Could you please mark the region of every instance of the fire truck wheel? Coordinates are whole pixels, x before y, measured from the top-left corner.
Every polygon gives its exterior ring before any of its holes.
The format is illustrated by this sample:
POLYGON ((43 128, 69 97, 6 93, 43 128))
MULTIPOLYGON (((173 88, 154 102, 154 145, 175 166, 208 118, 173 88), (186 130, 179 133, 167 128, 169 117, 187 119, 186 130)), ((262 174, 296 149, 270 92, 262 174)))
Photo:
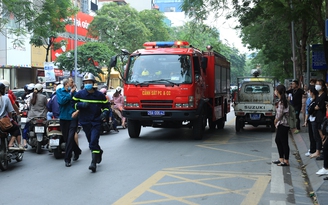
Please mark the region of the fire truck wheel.
POLYGON ((242 124, 239 118, 241 117, 236 117, 235 124, 235 128, 236 132, 239 132, 241 128, 242 124))
POLYGON ((129 120, 128 118, 128 131, 130 138, 138 138, 140 136, 141 126, 139 122, 140 121, 133 120, 129 120))
POLYGON ((212 117, 209 117, 208 120, 209 127, 212 131, 213 130, 216 128, 216 121, 212 121, 212 117))
POLYGON ((223 129, 225 125, 225 120, 226 119, 222 118, 218 120, 217 121, 217 128, 219 129, 223 129))
POLYGON ((194 120, 193 125, 193 138, 196 140, 201 140, 203 138, 203 134, 206 124, 206 119, 207 119, 205 115, 205 111, 203 109, 202 112, 196 120, 194 120))

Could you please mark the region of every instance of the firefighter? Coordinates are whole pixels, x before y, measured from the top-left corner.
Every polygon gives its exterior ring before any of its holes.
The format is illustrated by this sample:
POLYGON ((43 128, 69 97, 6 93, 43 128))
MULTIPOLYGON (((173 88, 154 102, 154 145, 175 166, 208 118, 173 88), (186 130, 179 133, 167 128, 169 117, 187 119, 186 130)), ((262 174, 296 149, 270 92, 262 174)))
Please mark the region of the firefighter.
POLYGON ((105 121, 108 114, 109 108, 108 102, 104 94, 100 92, 95 88, 93 86, 96 81, 94 75, 90 73, 86 73, 83 79, 84 89, 77 92, 73 99, 73 104, 76 111, 72 114, 72 118, 78 116, 79 121, 81 124, 86 135, 92 155, 92 160, 89 168, 92 172, 96 172, 96 164, 101 162, 103 150, 99 147, 99 141, 101 126, 103 121, 105 121))

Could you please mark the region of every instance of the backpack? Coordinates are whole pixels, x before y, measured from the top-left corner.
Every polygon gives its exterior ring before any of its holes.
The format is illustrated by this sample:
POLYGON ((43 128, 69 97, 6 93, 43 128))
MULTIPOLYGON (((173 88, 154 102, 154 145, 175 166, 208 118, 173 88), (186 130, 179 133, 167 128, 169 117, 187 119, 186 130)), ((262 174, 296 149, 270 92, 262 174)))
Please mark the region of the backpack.
POLYGON ((290 129, 295 129, 296 127, 296 122, 297 122, 295 110, 293 106, 290 102, 288 102, 289 110, 289 114, 287 118, 288 126, 289 124, 290 129))

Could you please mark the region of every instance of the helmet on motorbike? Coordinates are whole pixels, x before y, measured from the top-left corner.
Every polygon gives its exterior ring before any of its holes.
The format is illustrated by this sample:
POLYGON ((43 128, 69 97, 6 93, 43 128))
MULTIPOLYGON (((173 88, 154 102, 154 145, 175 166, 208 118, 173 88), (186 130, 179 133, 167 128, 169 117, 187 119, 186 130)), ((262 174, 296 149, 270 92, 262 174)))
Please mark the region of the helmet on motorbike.
POLYGON ((40 91, 44 88, 43 87, 41 83, 40 85, 39 83, 35 85, 34 88, 35 90, 40 91))
POLYGON ((6 88, 7 87, 10 87, 10 83, 6 80, 2 79, 1 81, 0 79, 0 83, 4 84, 6 88))
POLYGON ((29 91, 33 91, 33 90, 35 86, 35 84, 33 83, 31 83, 27 85, 27 90, 29 91))
POLYGON ((107 89, 105 88, 101 88, 99 91, 104 94, 106 94, 107 93, 107 89))
POLYGON ((91 81, 96 82, 95 76, 91 73, 86 73, 83 78, 83 82, 86 81, 91 81))
POLYGON ((116 92, 121 92, 122 90, 122 89, 119 85, 116 89, 116 92))
POLYGON ((1 95, 4 95, 5 93, 6 86, 4 84, 0 82, 0 91, 1 95))

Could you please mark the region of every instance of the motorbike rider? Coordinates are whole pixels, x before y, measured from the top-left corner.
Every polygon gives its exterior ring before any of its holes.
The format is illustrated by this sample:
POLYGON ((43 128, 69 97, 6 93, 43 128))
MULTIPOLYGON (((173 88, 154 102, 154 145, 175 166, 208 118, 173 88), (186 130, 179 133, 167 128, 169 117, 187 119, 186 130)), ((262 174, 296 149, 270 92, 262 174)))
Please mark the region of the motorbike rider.
POLYGON ((12 91, 10 89, 10 83, 6 80, 2 79, 4 80, 0 80, 0 83, 3 83, 5 86, 5 92, 8 97, 9 98, 14 110, 15 110, 16 113, 19 114, 19 108, 17 104, 16 103, 16 97, 12 91))
MULTIPOLYGON (((6 87, 3 83, 0 83, 0 118, 9 117, 11 118, 12 117, 12 113, 15 112, 10 101, 9 97, 5 95, 5 91, 6 87)), ((12 119, 11 122, 13 125, 10 129, 6 131, 6 132, 10 133, 11 137, 11 138, 8 145, 10 151, 11 150, 25 150, 21 144, 21 139, 20 130, 17 124, 12 119), (19 147, 14 147, 14 143, 16 139, 19 147)))
POLYGON ((73 78, 69 77, 71 78, 65 79, 62 81, 63 87, 57 90, 57 100, 59 105, 60 111, 59 117, 60 119, 60 127, 64 138, 66 143, 65 150, 65 156, 64 158, 66 167, 70 167, 71 165, 72 152, 74 152, 74 156, 73 161, 77 161, 82 151, 77 144, 74 139, 75 134, 77 131, 78 122, 77 117, 72 118, 72 113, 76 110, 72 106, 72 98, 76 93, 76 87, 74 84, 73 78))
MULTIPOLYGON (((46 119, 47 115, 47 98, 43 93, 42 95, 43 87, 42 85, 38 83, 34 86, 34 90, 30 99, 30 104, 29 109, 30 107, 27 117, 27 119, 24 130, 23 132, 27 133, 29 130, 29 126, 31 119, 35 118, 36 117, 42 117, 46 119)), ((26 144, 27 138, 27 134, 25 137, 25 135, 23 136, 24 140, 24 147, 26 144)))
POLYGON ((114 131, 119 132, 117 128, 117 124, 116 120, 111 120, 113 119, 113 115, 111 107, 111 102, 110 98, 107 94, 107 89, 105 88, 101 88, 100 91, 102 93, 105 95, 107 100, 108 100, 109 104, 109 106, 108 119, 105 120, 109 123, 112 123, 112 127, 114 131))
POLYGON ((116 91, 113 95, 112 100, 113 98, 114 107, 114 111, 121 119, 123 129, 124 128, 126 128, 125 125, 126 118, 124 117, 123 117, 122 113, 123 109, 124 99, 123 95, 121 93, 122 89, 119 85, 116 89, 116 91))
POLYGON ((90 73, 86 73, 82 79, 84 84, 84 89, 77 92, 73 98, 73 105, 76 110, 78 110, 73 113, 73 117, 77 115, 87 138, 92 155, 92 160, 89 168, 92 172, 96 172, 96 164, 101 162, 102 156, 103 151, 99 145, 100 132, 102 124, 106 119, 109 109, 108 102, 105 96, 95 88, 93 86, 96 81, 95 76, 90 73))

